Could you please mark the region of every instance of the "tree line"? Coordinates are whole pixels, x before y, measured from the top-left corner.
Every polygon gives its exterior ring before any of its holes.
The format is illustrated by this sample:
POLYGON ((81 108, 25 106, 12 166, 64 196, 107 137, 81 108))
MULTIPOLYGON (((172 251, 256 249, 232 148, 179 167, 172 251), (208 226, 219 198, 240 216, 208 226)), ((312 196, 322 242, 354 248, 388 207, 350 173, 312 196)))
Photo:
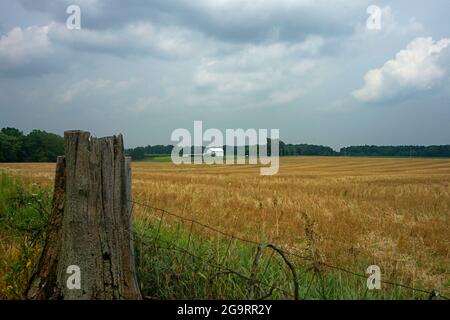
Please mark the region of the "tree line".
MULTIPOLYGON (((300 144, 286 144, 280 140, 279 145, 279 153, 281 156, 310 155, 321 155, 326 156, 335 155, 339 154, 332 149, 333 148, 318 145, 300 144)), ((125 152, 135 160, 140 160, 144 159, 148 156, 165 155, 170 155, 174 146, 172 145, 160 145, 150 146, 143 147, 139 147, 128 149, 125 152)), ((250 155, 250 148, 247 144, 244 148, 244 155, 250 155)), ((267 146, 267 154, 271 156, 270 139, 268 139, 267 146)), ((194 154, 198 153, 193 146, 190 149, 190 154, 194 154)), ((238 147, 234 146, 233 148, 234 154, 238 154, 238 147)), ((225 154, 226 155, 228 149, 226 145, 222 146, 225 154)), ((203 145, 202 149, 202 153, 207 149, 203 145)), ((255 147, 258 151, 259 145, 255 147)))
POLYGON ((353 146, 341 148, 340 155, 349 156, 378 156, 413 157, 450 157, 450 145, 417 146, 382 146, 366 145, 364 146, 353 146))
MULTIPOLYGON (((279 156, 354 156, 385 157, 450 157, 450 145, 422 146, 379 146, 369 145, 344 147, 337 151, 333 150, 331 147, 319 145, 305 144, 287 144, 279 140, 279 156)), ((163 155, 170 155, 173 148, 173 145, 159 145, 155 146, 140 147, 126 150, 127 154, 131 156, 134 160, 141 160, 148 156, 163 155)), ((249 155, 249 145, 245 146, 245 155, 249 155)), ((268 141, 268 155, 271 155, 270 145, 270 141, 268 141)), ((191 147, 191 154, 195 154, 194 147, 191 147)), ((226 156, 227 146, 223 146, 224 152, 226 156)), ((234 153, 237 154, 237 147, 234 147, 234 153)), ((205 146, 202 150, 205 151, 205 146)))
POLYGON ((64 154, 64 138, 58 135, 39 130, 33 130, 27 135, 23 134, 23 132, 15 128, 6 127, 0 130, 0 162, 55 162, 57 157, 64 154))
MULTIPOLYGON (((56 161, 57 156, 64 154, 64 139, 59 135, 40 130, 34 130, 26 135, 21 131, 15 128, 8 127, 0 130, 0 162, 52 162, 56 161)), ((396 157, 450 157, 450 145, 422 146, 378 146, 370 145, 343 147, 338 152, 327 146, 307 144, 287 144, 279 140, 279 152, 280 156, 374 156, 387 157, 391 156, 396 157)), ((166 155, 170 155, 174 145, 149 145, 144 147, 128 148, 125 152, 135 160, 142 160, 149 156, 166 155)), ((250 150, 249 146, 245 146, 245 154, 248 155, 250 150)), ((268 144, 268 156, 271 152, 269 139, 268 144)), ((227 149, 225 145, 223 147, 225 154, 227 149)), ((190 153, 194 154, 193 146, 190 153)))

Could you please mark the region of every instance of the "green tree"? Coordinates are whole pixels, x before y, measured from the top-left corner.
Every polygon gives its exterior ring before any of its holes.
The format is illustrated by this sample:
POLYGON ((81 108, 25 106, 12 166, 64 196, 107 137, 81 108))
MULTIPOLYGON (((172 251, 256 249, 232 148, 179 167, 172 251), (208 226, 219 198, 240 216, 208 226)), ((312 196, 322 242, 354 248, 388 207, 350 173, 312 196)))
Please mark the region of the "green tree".
POLYGON ((141 160, 145 158, 145 148, 143 147, 139 147, 132 149, 129 153, 130 157, 131 155, 132 160, 141 160))
POLYGON ((1 133, 5 134, 6 135, 14 137, 21 138, 23 137, 23 132, 15 128, 10 127, 6 127, 6 128, 1 129, 1 133))
POLYGON ((56 161, 57 156, 64 155, 64 140, 61 136, 43 131, 39 130, 34 130, 26 136, 24 146, 25 151, 26 155, 26 161, 37 162, 52 162, 56 161))
POLYGON ((3 128, 0 133, 0 162, 20 162, 24 157, 24 153, 23 146, 24 138, 23 134, 19 130, 12 128, 3 128))

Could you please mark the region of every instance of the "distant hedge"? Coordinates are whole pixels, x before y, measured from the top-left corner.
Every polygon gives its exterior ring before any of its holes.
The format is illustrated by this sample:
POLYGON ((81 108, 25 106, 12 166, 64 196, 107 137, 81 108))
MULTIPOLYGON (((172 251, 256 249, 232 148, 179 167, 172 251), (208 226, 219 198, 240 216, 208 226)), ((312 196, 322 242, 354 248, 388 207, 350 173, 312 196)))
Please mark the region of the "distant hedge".
MULTIPOLYGON (((368 156, 391 157, 450 157, 450 145, 424 146, 370 146, 366 145, 362 146, 353 146, 341 148, 339 152, 334 150, 330 147, 326 146, 306 144, 286 144, 280 140, 279 149, 280 156, 368 156)), ((135 160, 140 160, 152 155, 170 154, 173 147, 172 145, 163 146, 159 145, 157 146, 138 147, 133 149, 128 149, 127 152, 135 160)), ((249 154, 249 149, 246 145, 245 154, 249 154)), ((225 152, 226 154, 226 146, 223 146, 225 152)), ((269 155, 270 153, 270 143, 269 145, 269 155)), ((191 153, 194 153, 193 148, 191 153)))
POLYGON ((410 157, 450 157, 450 145, 422 146, 370 146, 367 145, 363 146, 354 146, 342 148, 340 151, 340 155, 353 156, 387 156, 410 157))

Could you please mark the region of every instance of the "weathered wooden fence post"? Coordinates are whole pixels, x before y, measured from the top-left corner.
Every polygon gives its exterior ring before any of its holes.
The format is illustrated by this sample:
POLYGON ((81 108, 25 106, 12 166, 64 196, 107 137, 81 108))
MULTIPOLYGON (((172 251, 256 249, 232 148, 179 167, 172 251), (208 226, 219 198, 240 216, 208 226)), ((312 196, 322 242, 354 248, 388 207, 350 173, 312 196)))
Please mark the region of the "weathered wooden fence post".
POLYGON ((65 158, 58 159, 55 181, 54 203, 45 245, 39 263, 37 272, 31 280, 27 293, 28 299, 141 299, 135 267, 131 215, 131 179, 130 160, 124 156, 123 139, 121 135, 103 138, 92 138, 88 132, 76 131, 67 131, 65 135, 65 158))

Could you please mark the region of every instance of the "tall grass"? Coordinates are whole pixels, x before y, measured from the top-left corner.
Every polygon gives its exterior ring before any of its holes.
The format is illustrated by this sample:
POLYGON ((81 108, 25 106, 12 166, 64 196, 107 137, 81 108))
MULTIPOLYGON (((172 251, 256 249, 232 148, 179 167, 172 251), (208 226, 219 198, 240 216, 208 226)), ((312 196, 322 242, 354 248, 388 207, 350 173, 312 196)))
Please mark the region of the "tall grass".
MULTIPOLYGON (((144 297, 151 299, 293 299, 295 289, 292 273, 282 258, 273 251, 266 249, 258 261, 257 268, 253 267, 258 246, 242 242, 237 239, 225 239, 192 231, 190 227, 180 223, 163 223, 140 218, 135 224, 135 241, 139 279, 144 297)), ((428 297, 400 287, 383 285, 383 290, 367 290, 366 279, 342 272, 319 268, 315 270, 312 263, 308 263, 293 256, 288 257, 294 267, 297 278, 299 299, 423 299, 428 297)))
POLYGON ((25 184, 19 179, 0 172, 0 298, 5 299, 22 299, 28 280, 31 275, 37 261, 44 238, 45 227, 47 222, 50 205, 50 193, 48 190, 32 184, 25 184))

